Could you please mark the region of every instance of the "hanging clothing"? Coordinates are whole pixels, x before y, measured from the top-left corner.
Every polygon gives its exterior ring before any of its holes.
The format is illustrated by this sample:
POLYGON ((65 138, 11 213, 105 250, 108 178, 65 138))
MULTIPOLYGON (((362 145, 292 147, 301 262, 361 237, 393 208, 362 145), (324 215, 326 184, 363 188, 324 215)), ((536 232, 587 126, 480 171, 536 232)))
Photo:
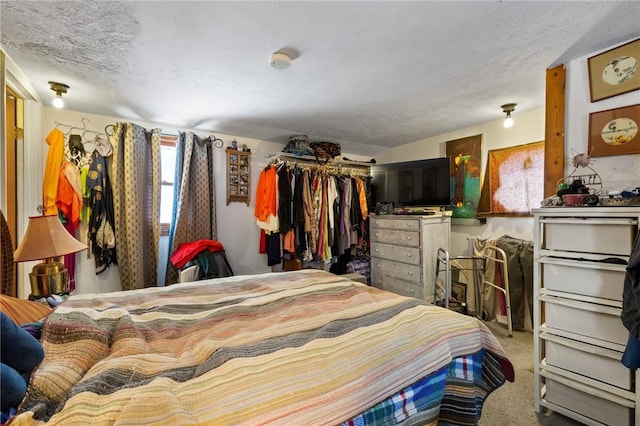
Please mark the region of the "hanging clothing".
POLYGON ((330 262, 358 242, 365 242, 369 200, 366 181, 343 174, 336 176, 325 168, 303 169, 297 165, 290 167, 285 161, 276 165, 270 164, 261 172, 256 192, 254 213, 259 227, 264 233, 261 237, 260 252, 268 254, 268 265, 279 264, 282 258, 289 259, 296 258, 303 261, 330 262), (271 226, 276 219, 279 226, 271 226))
POLYGON ((278 231, 284 235, 292 228, 293 224, 291 220, 292 216, 291 205, 293 199, 293 195, 291 185, 291 181, 287 167, 282 167, 277 171, 278 177, 278 220, 279 224, 278 231))
POLYGON ((261 171, 255 197, 254 217, 256 217, 256 222, 259 228, 263 229, 268 232, 278 232, 279 226, 277 204, 277 189, 278 185, 276 168, 273 166, 269 166, 261 171))
POLYGON ((113 189, 114 213, 116 247, 119 263, 121 286, 123 290, 137 289, 157 286, 160 228, 160 190, 161 186, 160 169, 160 129, 148 131, 141 126, 131 123, 117 123, 112 141, 113 151, 113 180, 118 183, 113 189))
POLYGON ((57 214, 58 210, 56 206, 56 200, 58 189, 58 183, 60 175, 60 168, 63 161, 64 143, 64 134, 59 130, 55 128, 46 136, 46 141, 49 146, 44 174, 43 185, 43 196, 44 214, 47 215, 57 214))
MULTIPOLYGON (((213 165, 213 141, 211 137, 202 138, 192 132, 180 132, 177 142, 176 151, 176 164, 172 221, 169 238, 169 253, 174 253, 181 244, 199 240, 215 240, 217 234, 215 192, 215 177, 213 165)), ((178 271, 169 261, 165 280, 166 284, 178 282, 178 271)))
POLYGON ((340 238, 340 253, 343 253, 350 248, 352 243, 351 224, 350 218, 352 197, 351 178, 340 178, 340 185, 342 190, 341 199, 341 205, 340 238))
POLYGON ((90 249, 94 256, 96 271, 96 275, 100 274, 111 265, 117 265, 116 242, 114 237, 113 244, 106 245, 104 238, 99 238, 109 231, 113 234, 114 224, 113 195, 109 176, 105 159, 95 150, 92 155, 92 159, 86 179, 86 186, 90 193, 89 201, 91 212, 89 218, 89 223, 88 230, 90 245, 90 249))
POLYGON ((507 257, 508 276, 509 284, 510 301, 512 312, 512 324, 514 329, 523 329, 525 324, 525 299, 528 303, 528 306, 531 317, 531 323, 533 323, 533 242, 512 237, 505 235, 498 238, 496 242, 496 246, 504 251, 507 257))
POLYGON ((638 230, 628 263, 626 267, 623 291, 623 301, 621 318, 624 325, 632 336, 636 338, 640 338, 640 230, 638 230))
POLYGON ((56 206, 58 209, 72 225, 73 230, 77 229, 79 225, 81 208, 83 204, 82 191, 80 181, 80 172, 75 165, 66 161, 61 165, 56 198, 56 206))

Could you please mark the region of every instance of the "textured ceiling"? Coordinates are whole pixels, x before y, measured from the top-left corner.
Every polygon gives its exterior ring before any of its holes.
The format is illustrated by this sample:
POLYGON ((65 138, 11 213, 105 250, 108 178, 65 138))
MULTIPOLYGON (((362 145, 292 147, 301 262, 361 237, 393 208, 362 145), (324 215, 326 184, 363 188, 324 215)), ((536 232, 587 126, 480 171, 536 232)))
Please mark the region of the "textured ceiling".
POLYGON ((361 2, 235 2, 1 1, 0 45, 24 73, 47 106, 53 97, 47 82, 54 79, 72 87, 64 97, 68 110, 157 123, 175 129, 192 129, 283 142, 292 134, 308 134, 312 140, 341 141, 344 151, 369 155, 383 149, 502 117, 500 104, 518 102, 517 113, 544 107, 545 69, 640 36, 640 1, 591 2, 483 1, 361 2), (290 68, 278 71, 268 65, 271 53, 284 49, 294 57, 290 68))

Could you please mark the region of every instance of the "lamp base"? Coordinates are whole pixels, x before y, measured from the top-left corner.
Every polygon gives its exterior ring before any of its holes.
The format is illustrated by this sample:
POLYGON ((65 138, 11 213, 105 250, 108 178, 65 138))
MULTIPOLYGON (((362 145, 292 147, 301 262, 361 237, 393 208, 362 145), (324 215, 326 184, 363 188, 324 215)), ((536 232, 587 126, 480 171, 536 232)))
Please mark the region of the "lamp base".
POLYGON ((69 291, 68 286, 68 273, 63 264, 52 259, 47 259, 45 262, 35 265, 29 275, 30 279, 31 293, 33 297, 45 297, 53 294, 61 294, 69 291))

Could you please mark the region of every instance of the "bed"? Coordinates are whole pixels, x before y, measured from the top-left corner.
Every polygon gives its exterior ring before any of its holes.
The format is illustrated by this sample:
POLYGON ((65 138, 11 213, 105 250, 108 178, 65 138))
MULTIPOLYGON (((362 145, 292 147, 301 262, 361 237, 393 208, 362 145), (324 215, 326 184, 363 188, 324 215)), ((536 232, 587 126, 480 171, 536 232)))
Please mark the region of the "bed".
POLYGON ((297 271, 230 277, 127 292, 72 296, 46 318, 41 335, 46 357, 32 375, 27 392, 11 425, 34 424, 164 424, 331 425, 416 424, 477 424, 485 397, 507 380, 513 381, 513 368, 495 336, 477 319, 378 289, 320 270, 297 271))

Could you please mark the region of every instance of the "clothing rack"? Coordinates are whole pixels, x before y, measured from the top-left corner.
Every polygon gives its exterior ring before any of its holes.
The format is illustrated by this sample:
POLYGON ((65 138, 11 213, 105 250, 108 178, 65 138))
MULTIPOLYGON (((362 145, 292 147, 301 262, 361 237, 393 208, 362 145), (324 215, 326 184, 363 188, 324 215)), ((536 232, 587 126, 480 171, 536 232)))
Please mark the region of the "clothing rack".
POLYGON ((284 163, 295 167, 299 167, 305 170, 317 170, 324 171, 330 174, 337 175, 344 175, 365 177, 370 176, 370 171, 371 163, 366 163, 349 160, 331 160, 324 164, 319 164, 315 156, 302 156, 286 153, 280 153, 269 158, 268 164, 280 164, 284 163))

